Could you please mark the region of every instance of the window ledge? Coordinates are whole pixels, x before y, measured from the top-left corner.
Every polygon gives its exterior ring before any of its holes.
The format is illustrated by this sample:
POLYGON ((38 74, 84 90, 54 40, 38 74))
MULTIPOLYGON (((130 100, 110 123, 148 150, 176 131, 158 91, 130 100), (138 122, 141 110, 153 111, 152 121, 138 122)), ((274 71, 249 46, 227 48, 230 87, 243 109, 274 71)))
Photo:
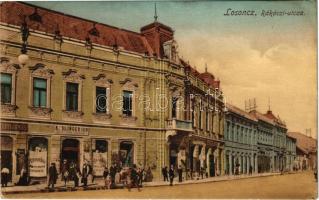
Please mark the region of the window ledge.
POLYGON ((122 115, 118 115, 123 119, 132 121, 136 121, 137 119, 137 117, 133 116, 122 115))
POLYGON ((5 116, 15 116, 16 111, 18 108, 18 106, 16 105, 1 103, 1 114, 5 116))
POLYGON ((66 116, 64 117, 75 119, 81 119, 84 114, 82 111, 74 111, 62 110, 62 113, 66 116))
POLYGON ((31 112, 30 115, 32 117, 34 117, 39 118, 37 117, 44 118, 50 118, 50 115, 53 110, 51 108, 41 107, 30 106, 27 108, 29 108, 31 112))

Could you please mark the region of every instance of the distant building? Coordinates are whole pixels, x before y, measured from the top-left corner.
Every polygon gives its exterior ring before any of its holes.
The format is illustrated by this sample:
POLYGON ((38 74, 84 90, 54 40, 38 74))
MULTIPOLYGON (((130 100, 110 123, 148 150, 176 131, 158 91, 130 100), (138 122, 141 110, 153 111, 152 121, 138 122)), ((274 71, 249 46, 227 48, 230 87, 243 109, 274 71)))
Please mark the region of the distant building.
POLYGON ((300 170, 304 170, 313 169, 316 167, 317 161, 317 140, 311 137, 310 137, 298 132, 288 132, 289 137, 297 139, 296 140, 296 153, 297 157, 295 163, 295 167, 300 170))
POLYGON ((258 136, 257 132, 258 120, 252 115, 231 104, 227 104, 227 109, 228 111, 226 115, 225 132, 225 173, 230 175, 234 174, 236 165, 239 166, 239 173, 248 173, 250 165, 252 167, 253 171, 257 173, 258 168, 257 157, 258 152, 257 143, 258 136))

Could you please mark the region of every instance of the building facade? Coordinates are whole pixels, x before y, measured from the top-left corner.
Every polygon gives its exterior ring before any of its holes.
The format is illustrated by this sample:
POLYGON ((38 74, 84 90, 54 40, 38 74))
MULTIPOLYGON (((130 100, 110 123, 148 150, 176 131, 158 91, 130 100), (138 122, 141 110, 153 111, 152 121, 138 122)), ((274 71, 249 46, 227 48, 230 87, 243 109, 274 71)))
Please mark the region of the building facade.
POLYGON ((239 166, 239 173, 248 173, 250 165, 253 173, 277 172, 287 170, 293 170, 294 163, 296 158, 296 140, 287 135, 287 129, 285 123, 280 118, 273 115, 271 110, 268 110, 264 115, 256 110, 252 110, 248 112, 242 110, 235 106, 228 104, 226 117, 225 128, 225 173, 230 175, 234 174, 236 166, 239 166))
POLYGON ((63 160, 76 163, 80 168, 85 161, 91 163, 97 177, 101 176, 104 166, 109 166, 113 163, 123 166, 136 165, 151 169, 155 180, 161 177, 161 167, 171 165, 181 165, 189 172, 199 173, 202 168, 211 176, 223 174, 223 139, 224 109, 223 96, 218 83, 208 72, 202 74, 190 72, 194 69, 179 59, 173 29, 156 21, 143 27, 139 33, 126 30, 18 2, 3 2, 1 6, 0 42, 1 52, 1 166, 9 169, 12 182, 16 182, 23 168, 27 170, 31 180, 40 180, 46 177, 49 163, 55 162, 59 170, 63 160), (214 90, 214 94, 204 95, 208 89, 214 90), (28 63, 22 62, 26 53, 29 58, 28 63))
POLYGON ((317 168, 317 140, 311 137, 301 133, 297 132, 288 132, 288 136, 296 140, 296 143, 295 143, 293 148, 296 159, 294 161, 293 167, 297 170, 313 170, 317 168))
POLYGON ((225 174, 232 175, 235 173, 235 167, 239 165, 239 173, 248 174, 251 167, 252 172, 256 173, 258 169, 257 157, 258 153, 257 143, 258 137, 257 130, 258 122, 256 118, 248 113, 230 104, 227 104, 227 110, 225 128, 225 174))

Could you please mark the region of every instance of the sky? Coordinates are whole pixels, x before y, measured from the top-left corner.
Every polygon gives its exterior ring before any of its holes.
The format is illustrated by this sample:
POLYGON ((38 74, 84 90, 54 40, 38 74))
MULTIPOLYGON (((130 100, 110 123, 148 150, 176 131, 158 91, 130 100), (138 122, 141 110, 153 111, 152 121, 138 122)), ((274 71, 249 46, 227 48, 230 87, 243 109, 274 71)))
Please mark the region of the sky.
MULTIPOLYGON (((244 109, 246 100, 256 98, 257 110, 264 113, 270 107, 274 114, 286 122, 289 131, 296 131, 306 133, 305 129, 311 128, 311 136, 317 138, 317 31, 316 1, 307 1, 176 1, 172 2, 164 1, 156 2, 157 7, 158 21, 173 28, 174 32, 174 37, 178 44, 179 56, 188 61, 200 72, 204 72, 206 63, 208 67, 208 71, 221 81, 221 87, 226 97, 227 102, 244 109), (303 11, 304 15, 300 16, 262 16, 262 11, 303 11), (235 11, 254 10, 257 16, 224 16, 229 8, 235 11)), ((154 21, 154 2, 106 2, 98 1, 96 2, 28 2, 39 6, 137 32, 141 27, 154 21)))

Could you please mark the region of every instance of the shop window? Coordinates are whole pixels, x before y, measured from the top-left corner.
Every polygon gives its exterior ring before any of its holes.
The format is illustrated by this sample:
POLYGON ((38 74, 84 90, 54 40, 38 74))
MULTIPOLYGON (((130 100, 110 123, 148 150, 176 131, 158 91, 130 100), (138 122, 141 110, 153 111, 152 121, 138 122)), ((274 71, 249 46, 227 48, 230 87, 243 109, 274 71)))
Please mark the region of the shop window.
POLYGON ((124 90, 123 93, 123 106, 122 111, 123 115, 130 116, 132 116, 132 100, 133 92, 131 91, 124 90))
POLYGON ((104 87, 96 87, 96 113, 106 113, 107 107, 107 95, 106 90, 108 90, 104 87))
POLYGON ((107 166, 107 161, 108 143, 106 140, 100 139, 96 139, 94 143, 95 147, 95 148, 93 152, 93 169, 95 173, 95 176, 103 176, 104 167, 107 166))
POLYGON ((36 107, 46 107, 47 97, 47 81, 46 79, 38 78, 34 78, 33 81, 33 106, 36 107))
POLYGON ((48 141, 46 138, 40 137, 32 137, 34 138, 30 138, 28 143, 29 145, 29 171, 30 177, 46 177, 47 175, 47 153, 48 141))
POLYGON ((120 150, 119 155, 122 166, 132 166, 134 161, 133 162, 134 156, 134 146, 133 142, 129 141, 122 141, 120 144, 120 150))
POLYGON ((69 111, 77 111, 78 109, 78 84, 76 83, 69 83, 69 81, 66 85, 66 110, 69 111))
POLYGON ((12 75, 7 73, 1 73, 1 103, 4 104, 11 104, 12 87, 12 75))
POLYGON ((108 148, 108 144, 107 141, 103 140, 96 140, 95 143, 95 150, 97 150, 99 152, 103 153, 107 152, 108 148))

